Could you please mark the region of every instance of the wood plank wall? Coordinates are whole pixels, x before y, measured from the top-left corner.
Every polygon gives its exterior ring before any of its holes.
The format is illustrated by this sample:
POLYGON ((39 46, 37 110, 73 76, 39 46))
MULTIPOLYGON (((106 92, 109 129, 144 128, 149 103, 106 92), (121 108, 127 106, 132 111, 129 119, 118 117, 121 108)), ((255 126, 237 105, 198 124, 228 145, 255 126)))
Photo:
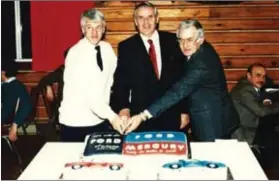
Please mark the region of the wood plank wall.
MULTIPOLYGON (((240 77, 245 75, 247 67, 252 63, 259 62, 266 66, 268 75, 274 79, 276 83, 279 83, 279 4, 274 1, 268 1, 244 2, 225 5, 215 4, 203 4, 196 2, 172 1, 150 1, 156 4, 159 10, 160 20, 159 29, 175 32, 181 20, 188 18, 196 18, 204 25, 206 39, 213 44, 220 55, 226 75, 228 88, 231 89, 240 77)), ((133 8, 136 2, 127 1, 125 2, 115 1, 109 2, 101 2, 97 3, 97 7, 104 13, 107 23, 107 27, 106 40, 112 44, 116 53, 118 43, 135 33, 135 29, 132 18, 133 14, 133 8)), ((37 84, 41 77, 48 73, 45 72, 22 71, 17 77, 26 84, 29 90, 37 84)), ((37 118, 41 121, 46 121, 47 115, 41 98, 38 107, 38 113, 37 118)))

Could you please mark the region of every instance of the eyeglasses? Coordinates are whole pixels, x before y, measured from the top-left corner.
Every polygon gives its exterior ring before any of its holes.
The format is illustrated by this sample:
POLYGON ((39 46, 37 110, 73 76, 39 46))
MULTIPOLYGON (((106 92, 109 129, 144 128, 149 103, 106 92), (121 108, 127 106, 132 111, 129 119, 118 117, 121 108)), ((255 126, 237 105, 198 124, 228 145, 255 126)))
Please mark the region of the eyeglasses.
POLYGON ((194 39, 195 38, 190 38, 186 39, 178 38, 177 41, 181 44, 192 44, 197 43, 195 42, 199 39, 198 38, 194 39))

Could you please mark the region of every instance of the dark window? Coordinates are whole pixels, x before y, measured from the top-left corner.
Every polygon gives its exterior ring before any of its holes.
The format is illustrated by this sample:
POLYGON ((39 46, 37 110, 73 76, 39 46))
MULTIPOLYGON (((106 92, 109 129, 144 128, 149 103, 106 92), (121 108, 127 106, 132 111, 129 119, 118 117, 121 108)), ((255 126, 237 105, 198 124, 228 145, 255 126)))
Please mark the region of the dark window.
POLYGON ((1 4, 1 62, 8 61, 16 58, 15 38, 15 27, 14 20, 15 22, 14 9, 14 2, 12 1, 2 1, 1 4))
MULTIPOLYGON (((1 38, 2 36, 1 42, 2 46, 1 47, 1 57, 2 61, 10 60, 19 58, 21 57, 17 57, 16 49, 16 45, 15 41, 16 37, 15 14, 15 2, 13 1, 3 1, 5 2, 1 2, 1 38)), ((21 59, 32 59, 31 33, 31 25, 30 20, 31 22, 30 13, 30 2, 26 1, 21 1, 20 4, 20 21, 22 27, 21 38, 22 55, 21 59)))
POLYGON ((31 31, 31 25, 30 20, 31 22, 30 13, 30 1, 21 1, 20 4, 20 11, 22 30, 22 58, 25 59, 31 59, 32 57, 31 31))

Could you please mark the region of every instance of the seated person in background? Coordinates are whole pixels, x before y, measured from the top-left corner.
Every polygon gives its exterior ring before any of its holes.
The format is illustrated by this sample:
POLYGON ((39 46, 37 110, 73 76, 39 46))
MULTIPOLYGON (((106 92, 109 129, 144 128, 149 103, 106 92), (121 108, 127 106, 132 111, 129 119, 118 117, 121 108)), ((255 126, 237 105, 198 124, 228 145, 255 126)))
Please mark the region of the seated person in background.
MULTIPOLYGON (((57 83, 59 84, 57 92, 58 105, 59 107, 62 99, 63 88, 64 86, 63 75, 65 66, 62 64, 52 72, 42 78, 38 84, 38 86, 37 86, 39 90, 43 89, 46 85, 46 97, 49 101, 53 101, 54 99, 54 93, 50 84, 57 83)), ((66 58, 67 54, 68 54, 69 48, 64 52, 64 59, 66 58)))
POLYGON ((54 99, 54 93, 52 90, 51 84, 56 83, 58 83, 59 84, 57 92, 58 96, 57 95, 59 105, 60 107, 60 104, 62 97, 64 83, 63 78, 64 66, 65 68, 64 64, 62 65, 61 65, 52 72, 51 72, 47 75, 42 78, 38 84, 38 89, 40 90, 44 88, 46 88, 46 94, 47 98, 49 101, 53 101, 54 99))
POLYGON ((17 72, 16 68, 16 64, 14 62, 10 61, 11 62, 6 62, 2 64, 1 75, 1 124, 4 124, 10 121, 9 117, 10 119, 12 116, 12 125, 10 129, 9 135, 9 139, 12 141, 16 141, 17 137, 17 129, 26 119, 30 113, 32 109, 32 105, 31 98, 24 84, 17 80, 15 76, 17 72))
POLYGON ((260 118, 265 116, 279 113, 279 103, 271 102, 273 101, 267 98, 265 92, 260 91, 266 81, 266 72, 265 68, 262 64, 256 63, 249 66, 247 72, 247 76, 241 79, 231 91, 231 95, 232 99, 240 117, 240 126, 235 132, 233 137, 234 137, 242 141, 247 141, 249 145, 253 145, 260 118))

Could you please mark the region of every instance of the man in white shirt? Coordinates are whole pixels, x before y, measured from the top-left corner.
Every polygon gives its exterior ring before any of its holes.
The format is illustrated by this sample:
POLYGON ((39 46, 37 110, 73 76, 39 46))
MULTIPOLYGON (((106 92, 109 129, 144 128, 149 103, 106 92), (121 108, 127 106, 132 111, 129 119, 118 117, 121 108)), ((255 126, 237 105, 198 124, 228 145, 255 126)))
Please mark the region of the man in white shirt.
POLYGON ((100 41, 105 31, 105 22, 103 13, 95 9, 89 9, 82 14, 80 22, 82 31, 84 38, 78 41, 74 46, 70 48, 65 61, 63 98, 59 110, 59 121, 61 124, 61 140, 70 142, 77 141, 84 141, 85 135, 95 132, 102 132, 109 131, 109 122, 115 130, 122 133, 123 125, 117 114, 113 112, 109 105, 110 93, 113 80, 113 75, 116 68, 117 60, 116 56, 110 44, 104 41, 100 41))

